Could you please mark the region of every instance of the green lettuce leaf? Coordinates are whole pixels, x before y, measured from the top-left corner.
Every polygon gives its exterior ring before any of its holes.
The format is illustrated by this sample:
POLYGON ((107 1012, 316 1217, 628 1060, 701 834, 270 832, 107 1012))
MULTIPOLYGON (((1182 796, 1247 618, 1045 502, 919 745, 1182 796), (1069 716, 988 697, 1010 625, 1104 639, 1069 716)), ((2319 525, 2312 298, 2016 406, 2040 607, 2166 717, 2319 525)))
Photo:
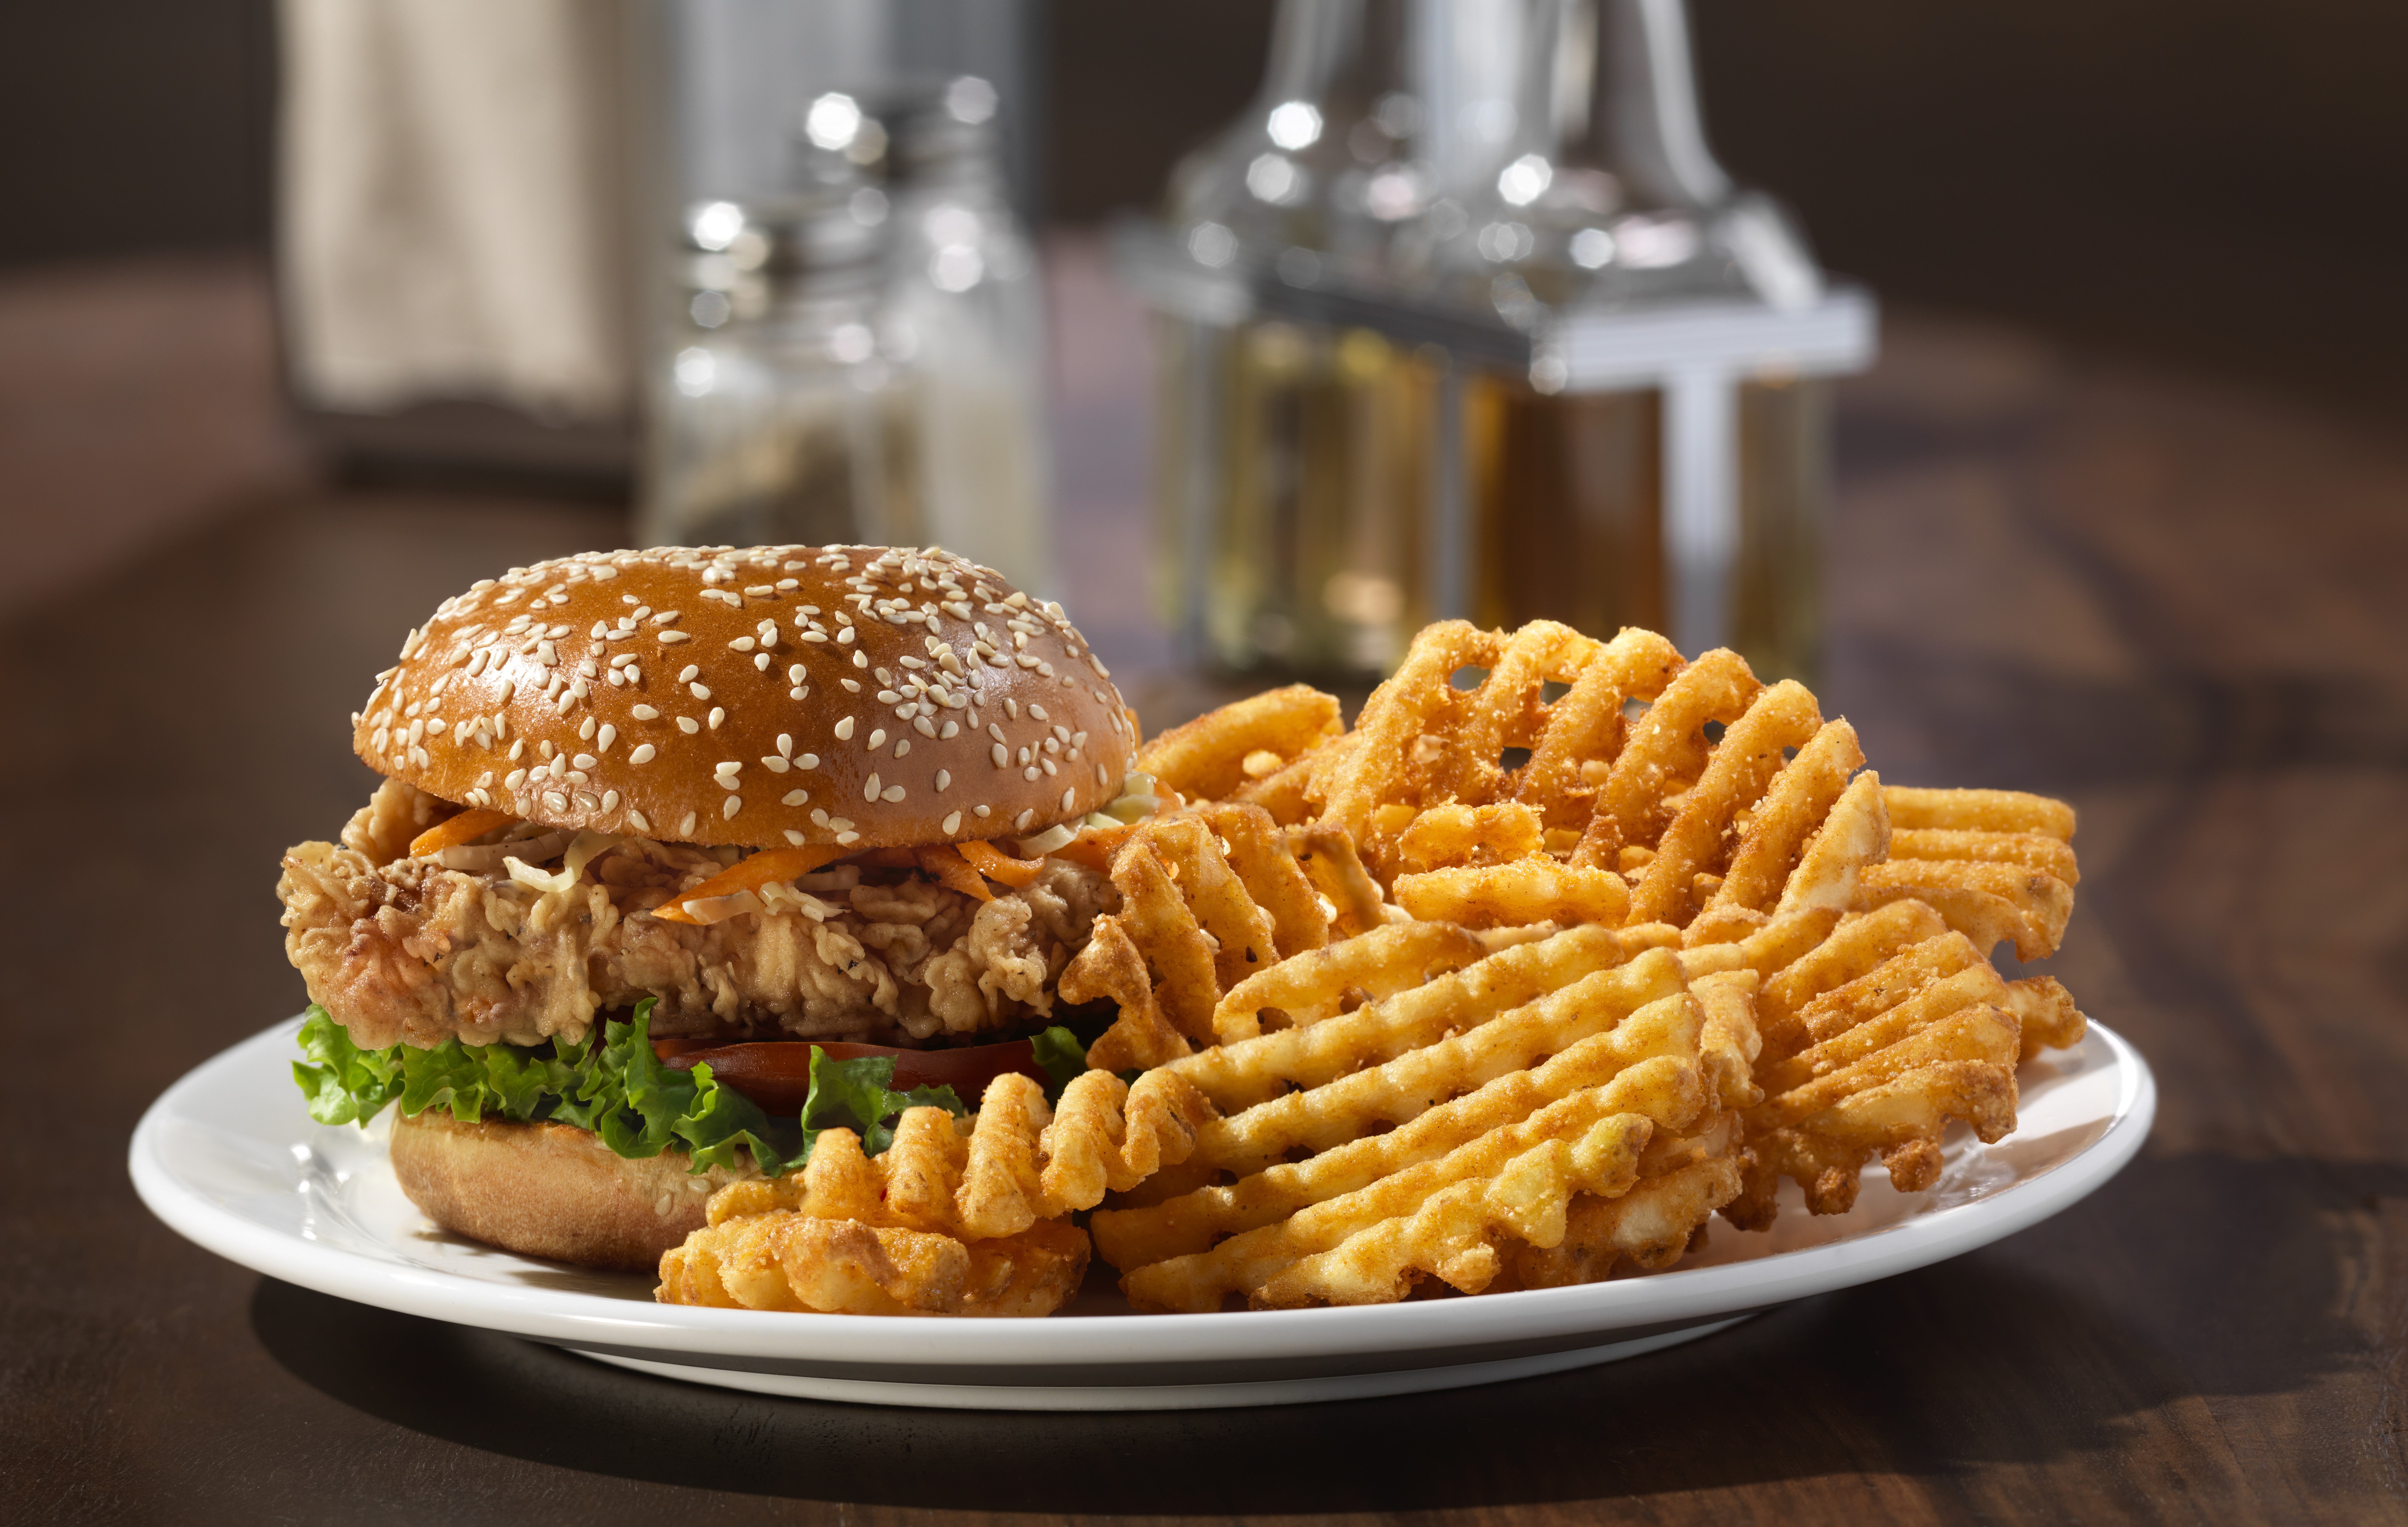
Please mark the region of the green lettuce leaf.
POLYGON ((891 1089, 895 1057, 876 1056, 836 1060, 816 1045, 812 1048, 810 1088, 801 1116, 805 1157, 821 1131, 840 1126, 856 1131, 866 1155, 881 1154, 892 1144, 893 1131, 885 1121, 909 1107, 932 1105, 944 1108, 955 1117, 966 1116, 969 1111, 950 1086, 919 1087, 901 1093, 891 1089))
POLYGON ((1087 1069, 1086 1047, 1068 1028, 1056 1025, 1047 1029, 1032 1040, 1035 1061, 1050 1077, 1049 1097, 1058 1099, 1061 1090, 1087 1069))
POLYGON ((894 1057, 835 1060, 813 1045, 809 1093, 799 1117, 773 1119, 744 1095, 717 1082, 706 1062, 682 1070, 660 1061, 647 1032, 654 1000, 645 999, 626 1022, 608 1021, 582 1042, 467 1046, 454 1038, 428 1050, 401 1045, 372 1051, 360 1049, 321 1006, 311 1005, 298 1038, 307 1059, 293 1067, 312 1117, 326 1124, 366 1123, 392 1103, 407 1117, 438 1106, 466 1123, 492 1115, 517 1122, 554 1121, 590 1130, 621 1157, 646 1160, 676 1145, 688 1151, 692 1171, 738 1166, 738 1151, 749 1151, 762 1172, 774 1175, 801 1166, 820 1131, 838 1126, 855 1130, 867 1155, 882 1153, 893 1142, 892 1118, 909 1106, 939 1105, 958 1118, 969 1112, 950 1087, 893 1090, 894 1057))

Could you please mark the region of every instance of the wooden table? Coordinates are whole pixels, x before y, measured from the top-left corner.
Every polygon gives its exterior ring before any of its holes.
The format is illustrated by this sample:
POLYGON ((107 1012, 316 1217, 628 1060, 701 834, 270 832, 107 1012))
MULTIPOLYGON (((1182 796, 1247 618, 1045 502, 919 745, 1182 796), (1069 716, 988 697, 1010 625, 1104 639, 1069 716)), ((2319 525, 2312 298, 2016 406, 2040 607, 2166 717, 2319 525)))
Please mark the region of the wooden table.
MULTIPOLYGON (((2163 1102, 2153 1143, 2121 1179, 2054 1222, 1943 1266, 1780 1309, 1696 1345, 1586 1372, 1432 1396, 1273 1411, 1073 1417, 893 1410, 759 1399, 643 1378, 519 1341, 378 1312, 257 1277, 179 1241, 136 1203, 121 1162, 140 1109, 189 1066, 299 1005, 269 895, 281 848, 333 830, 369 786, 343 725, 408 625, 477 575, 622 535, 607 512, 527 504, 306 492, 252 503, 0 622, 1 773, 19 867, 5 888, 17 1164, 0 1187, 0 1516, 18 1520, 709 1522, 1095 1515, 1439 1517, 1521 1523, 1626 1514, 1656 1520, 2359 1520, 2408 1516, 2408 459, 2255 397, 2099 366, 2017 338, 1912 321, 1893 327, 1885 369, 1845 395, 1828 710, 1851 716, 1886 779, 2048 789, 2079 803, 2085 881, 2058 973, 2158 1068, 2163 1102)), ((1124 565, 1142 540, 1109 483, 1071 468, 1078 607, 1162 725, 1183 691, 1161 679, 1124 565)), ((1070 354, 1072 438, 1124 407, 1070 354)))

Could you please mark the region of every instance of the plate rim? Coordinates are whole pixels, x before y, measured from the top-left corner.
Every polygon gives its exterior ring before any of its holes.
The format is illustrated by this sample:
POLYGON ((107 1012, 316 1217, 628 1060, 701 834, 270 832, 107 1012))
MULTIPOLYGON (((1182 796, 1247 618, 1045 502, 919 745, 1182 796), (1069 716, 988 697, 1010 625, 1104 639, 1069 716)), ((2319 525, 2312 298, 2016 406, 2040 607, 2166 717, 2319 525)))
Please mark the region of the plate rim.
POLYGON ((595 1293, 513 1286, 383 1260, 265 1226, 175 1177, 157 1145, 167 1120, 252 1049, 297 1029, 298 1014, 224 1048, 187 1072, 150 1104, 128 1142, 128 1170, 139 1198, 164 1223, 198 1246, 260 1274, 379 1308, 551 1342, 735 1358, 796 1358, 890 1369, 1056 1367, 1074 1362, 1131 1369, 1250 1358, 1293 1361, 1411 1351, 1469 1353, 1489 1344, 1555 1339, 1756 1310, 1914 1270, 1981 1248, 2065 1210, 2114 1178, 2140 1151, 2154 1121, 2157 1092, 2152 1069, 2128 1040, 2094 1019, 2084 1041, 2105 1046, 2120 1084, 2105 1130, 2068 1159, 1980 1201, 1932 1210, 1842 1241, 1706 1268, 1677 1268, 1638 1278, 1480 1298, 1299 1310, 1174 1315, 1055 1316, 1040 1320, 870 1320, 850 1316, 643 1304, 595 1293))

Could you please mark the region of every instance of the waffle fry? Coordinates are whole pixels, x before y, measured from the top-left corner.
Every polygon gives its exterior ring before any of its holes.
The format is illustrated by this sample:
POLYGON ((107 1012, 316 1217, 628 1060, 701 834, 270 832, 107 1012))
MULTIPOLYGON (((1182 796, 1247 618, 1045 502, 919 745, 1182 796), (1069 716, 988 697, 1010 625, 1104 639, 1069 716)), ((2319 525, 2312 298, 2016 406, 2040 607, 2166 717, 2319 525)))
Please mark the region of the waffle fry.
POLYGON ((1971 941, 1921 901, 1901 900, 1845 919, 1823 941, 1764 976, 1756 1009, 1761 1044, 1754 1077, 1765 1099, 1742 1112, 1752 1162, 1742 1192, 1723 1212, 1742 1229, 1764 1229, 1775 1215, 1778 1177, 1797 1179, 1813 1213, 1842 1213, 1854 1204, 1862 1166, 1879 1154, 1900 1191, 1929 1188, 1940 1168, 1939 1140, 1950 1122, 1963 1120, 1986 1143, 2014 1128, 2015 1070, 2026 1044, 2016 1009, 2028 1006, 2049 1016, 2053 1033, 2079 1035, 2078 1017, 2054 981, 2009 987, 1971 941))
POLYGON ((657 1299, 665 1303, 871 1314, 1044 1315, 1074 1293, 1085 1268, 1089 1242, 1066 1217, 1184 1160, 1213 1109, 1189 1083, 1168 1073, 1149 1073, 1132 1088, 1108 1073, 1091 1071, 1073 1079, 1053 1109, 1033 1079, 1013 1073, 991 1081, 966 1137, 944 1110, 926 1106, 903 1112, 891 1147, 875 1159, 866 1157, 853 1131, 833 1128, 819 1135, 802 1169, 782 1177, 738 1182, 711 1197, 705 1227, 663 1258, 657 1299))
POLYGON ((1075 1293, 1085 1273, 1090 1249, 1084 1233, 1066 1223, 1046 1222, 1015 1236, 968 1243, 945 1234, 811 1217, 790 1211, 775 1211, 693 1232, 684 1245, 664 1256, 657 1299, 668 1304, 862 1315, 1030 1318, 1051 1315, 1075 1293))
POLYGON ((1430 807, 1416 817, 1398 842, 1399 868, 1408 874, 1443 868, 1494 865, 1544 854, 1543 826, 1539 813, 1526 803, 1515 801, 1476 807, 1449 803, 1430 807))
POLYGON ((1888 861, 1872 867, 1864 874, 1864 894, 1875 905, 1910 899, 1925 901, 1985 951, 2001 942, 2013 942, 2019 959, 2038 959, 2056 953, 2070 917, 2080 873, 2070 843, 2075 829, 2075 814, 2062 802, 2019 792, 1887 787, 1883 793, 1894 830, 1888 861))
POLYGON ((1314 1088, 1437 1042, 1453 1030, 1467 1030, 1598 972, 1621 966, 1631 955, 1623 936, 1603 928, 1583 928, 1496 952, 1468 966, 1352 1012, 1199 1052, 1165 1067, 1227 1112, 1251 1106, 1293 1087, 1314 1088))
POLYGON ((1611 872, 1560 864, 1549 857, 1540 855, 1498 865, 1452 868, 1399 876, 1396 884, 1397 903, 1416 919, 1451 921, 1478 929, 1542 923, 1620 925, 1629 914, 1631 894, 1626 880, 1611 872))
POLYGON ((1353 733, 1316 755, 1307 795, 1321 804, 1321 820, 1351 836, 1376 877, 1387 882, 1398 872, 1398 841, 1421 810, 1452 802, 1476 806, 1515 800, 1539 811, 1545 828, 1584 828, 1598 787, 1584 779, 1583 765, 1614 754, 1624 732, 1623 705, 1630 699, 1655 699, 1682 670, 1678 652, 1655 633, 1627 630, 1611 642, 1599 642, 1553 623, 1536 622, 1509 636, 1447 621, 1418 634, 1398 672, 1373 694, 1353 733), (1499 761, 1508 747, 1529 748, 1530 761, 1509 775, 1499 761), (1454 688, 1452 677, 1466 667, 1490 670, 1469 691, 1454 688), (1541 699, 1549 683, 1568 684, 1570 692, 1551 705, 1541 699), (1383 812, 1395 805, 1409 808, 1400 818, 1383 812))
POLYGON ((1274 774, 1341 730, 1337 698, 1297 684, 1236 701, 1155 737, 1139 748, 1133 769, 1151 774, 1190 801, 1230 800, 1241 788, 1274 774))
MULTIPOLYGON (((1164 814, 1140 824, 1117 852, 1111 876, 1124 901, 1120 912, 1097 918, 1090 944, 1066 967, 1058 985, 1063 1000, 1073 1004, 1110 998, 1120 1010, 1113 1026, 1090 1047, 1089 1065, 1112 1071, 1156 1066, 1213 1041, 1212 1012, 1226 990, 1286 956, 1326 944, 1330 919, 1283 833, 1258 806, 1219 803, 1164 814)), ((1326 845, 1314 857, 1327 861, 1336 852, 1326 845)))
POLYGON ((1387 921, 1383 890, 1361 863, 1351 839, 1334 828, 1311 825, 1287 828, 1288 847, 1316 891, 1327 902, 1332 914, 1331 933, 1340 938, 1352 937, 1383 925, 1387 921))
MULTIPOLYGON (((1361 1006, 1185 1057, 1165 1068, 1235 1112, 1201 1126, 1184 1174, 1226 1176, 1148 1202, 1098 1211, 1090 1224, 1105 1260, 1125 1271, 1124 1289, 1140 1308, 1209 1310, 1240 1295, 1259 1307, 1398 1299, 1422 1276, 1474 1292, 1505 1273, 1508 1246, 1557 1244, 1575 1202, 1628 1190, 1648 1139, 1679 1132, 1718 1103, 1722 1073, 1733 1071, 1742 1097, 1753 1034, 1744 982, 1724 977, 1715 1013, 1689 988, 1678 954, 1659 944, 1633 950, 1615 930, 1590 925, 1516 944, 1361 1006), (1710 1062, 1704 1050, 1710 1027, 1729 1059, 1710 1062)), ((1406 954, 1409 924, 1273 971, 1248 993, 1300 991, 1325 1010, 1344 980, 1336 963, 1378 964, 1382 947, 1406 954)))
POLYGON ((1583 1192, 1569 1205, 1564 1236, 1554 1247, 1524 1244, 1513 1248, 1502 1287, 1546 1288, 1603 1281, 1626 1261, 1643 1271, 1665 1268, 1702 1243, 1707 1219, 1741 1190, 1744 1158, 1735 1153, 1742 1128, 1738 1116, 1727 1111, 1712 1115, 1706 1126, 1687 1137, 1652 1141, 1641 1159, 1639 1178, 1626 1193, 1611 1198, 1583 1192))
POLYGON ((1261 1034, 1263 1014, 1277 1013, 1280 1027, 1309 1025, 1337 1016, 1344 1005, 1393 996, 1484 958, 1489 950, 1470 931, 1445 922, 1416 922, 1383 926, 1367 934, 1289 958, 1237 985, 1222 1001, 1212 1016, 1214 1032, 1223 1045, 1261 1034))

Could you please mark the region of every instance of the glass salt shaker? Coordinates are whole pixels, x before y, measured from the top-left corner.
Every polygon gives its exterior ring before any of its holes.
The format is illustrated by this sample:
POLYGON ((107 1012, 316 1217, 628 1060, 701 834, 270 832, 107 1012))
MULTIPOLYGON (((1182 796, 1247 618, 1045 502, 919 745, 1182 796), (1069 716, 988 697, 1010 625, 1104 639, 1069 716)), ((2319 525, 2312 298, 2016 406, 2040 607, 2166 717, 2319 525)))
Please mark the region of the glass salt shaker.
POLYGON ((646 544, 920 543, 927 539, 919 475, 917 370, 878 342, 884 266, 877 219, 853 190, 835 186, 785 200, 701 202, 686 216, 682 276, 661 374, 652 379, 645 479, 638 531, 646 544))

